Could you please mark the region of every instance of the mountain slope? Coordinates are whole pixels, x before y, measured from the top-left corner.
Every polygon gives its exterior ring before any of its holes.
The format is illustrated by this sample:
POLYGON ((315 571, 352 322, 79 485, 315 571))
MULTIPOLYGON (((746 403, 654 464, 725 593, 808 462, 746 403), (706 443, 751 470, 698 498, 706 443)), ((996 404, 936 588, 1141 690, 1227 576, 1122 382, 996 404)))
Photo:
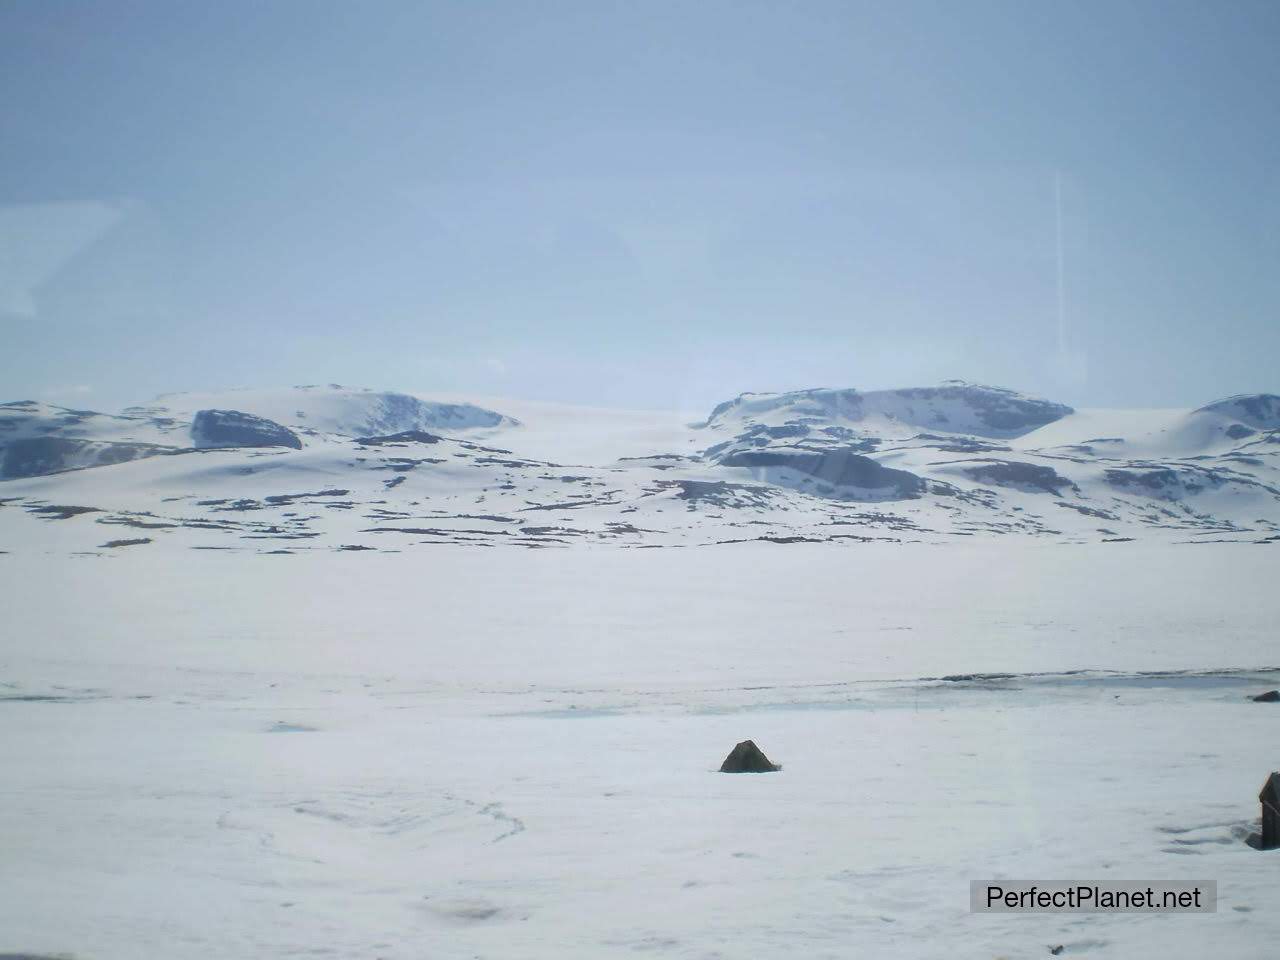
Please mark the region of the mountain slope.
POLYGON ((168 417, 189 421, 201 409, 226 409, 253 415, 308 434, 335 434, 352 437, 431 429, 465 430, 510 425, 513 421, 499 413, 466 403, 443 403, 424 400, 407 394, 353 389, 331 384, 323 386, 306 386, 274 390, 239 390, 216 393, 187 393, 163 395, 151 404, 126 410, 128 414, 152 417, 168 417))
POLYGON ((950 381, 938 387, 862 392, 852 389, 817 389, 778 394, 744 394, 715 408, 704 425, 715 428, 736 424, 758 424, 776 427, 841 427, 882 435, 905 435, 915 431, 931 430, 994 438, 1017 437, 1073 413, 1069 406, 1027 396, 1007 389, 950 381))
POLYGON ((26 404, 2 406, 8 471, 0 489, 0 550, 91 552, 188 548, 271 552, 327 549, 406 550, 429 544, 683 546, 753 540, 776 542, 952 541, 961 537, 1024 536, 1065 543, 1122 540, 1280 542, 1280 441, 1269 426, 1267 398, 1235 398, 1190 411, 1081 411, 1003 390, 950 383, 937 388, 866 393, 825 390, 741 397, 718 406, 704 422, 663 413, 588 411, 557 405, 515 404, 520 421, 483 406, 336 388, 184 395, 116 416, 26 404), (223 429, 214 443, 190 421, 215 415, 223 429))

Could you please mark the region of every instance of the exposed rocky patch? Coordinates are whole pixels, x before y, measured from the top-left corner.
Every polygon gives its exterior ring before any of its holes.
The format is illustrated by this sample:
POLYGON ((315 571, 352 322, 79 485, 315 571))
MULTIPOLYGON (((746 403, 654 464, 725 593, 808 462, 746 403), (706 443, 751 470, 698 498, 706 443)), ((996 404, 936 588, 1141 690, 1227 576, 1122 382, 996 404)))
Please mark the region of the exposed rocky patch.
POLYGON ((764 486, 733 483, 726 481, 708 481, 678 480, 674 481, 659 481, 656 490, 675 489, 677 498, 688 502, 691 510, 701 505, 710 505, 720 507, 766 507, 776 494, 771 488, 764 486))
POLYGON ((1073 482, 1059 474, 1051 467, 1019 461, 989 460, 976 466, 964 468, 963 473, 981 483, 1013 488, 1027 492, 1045 492, 1059 497, 1063 489, 1079 490, 1073 482))
POLYGON ((146 519, 147 515, 138 515, 126 514, 100 517, 96 519, 97 523, 107 525, 118 525, 141 529, 176 529, 180 524, 164 520, 146 519))
POLYGON ((270 495, 263 498, 263 502, 268 505, 275 506, 289 505, 301 500, 309 500, 319 498, 326 498, 345 497, 350 494, 350 490, 343 488, 332 488, 309 493, 270 495))
POLYGON ((142 458, 177 452, 177 448, 145 443, 99 441, 61 436, 40 436, 14 439, 5 446, 0 464, 0 477, 10 479, 33 477, 80 469, 118 464, 142 458))
POLYGON ((102 512, 100 508, 68 505, 32 505, 27 507, 28 511, 49 520, 64 520, 84 514, 102 512))
POLYGON ((1072 510, 1087 516, 1110 521, 1117 521, 1119 518, 1115 513, 1081 504, 1064 501, 1056 501, 1057 506, 1072 510))
POLYGON ((381 436, 375 436, 358 438, 354 441, 359 445, 370 446, 403 445, 412 443, 433 444, 440 442, 441 437, 419 430, 406 430, 398 433, 381 436))
POLYGON ((1256 430, 1280 430, 1280 395, 1268 394, 1253 394, 1232 396, 1201 407, 1196 412, 1214 413, 1228 417, 1256 430))
POLYGON ((208 409, 197 412, 192 423, 191 434, 194 446, 198 448, 273 447, 302 448, 302 441, 293 431, 273 421, 239 411, 208 409))
POLYGON ((1280 498, 1280 489, 1259 482, 1254 478, 1223 467, 1206 467, 1184 463, 1173 466, 1148 465, 1144 464, 1105 470, 1104 475, 1107 482, 1114 487, 1146 496, 1166 500, 1175 500, 1231 485, 1255 488, 1280 498))
POLYGON ((921 478, 906 471, 885 467, 875 460, 847 449, 833 449, 817 452, 794 448, 774 448, 766 450, 751 450, 735 452, 720 458, 720 465, 730 467, 744 467, 757 470, 768 468, 789 470, 820 480, 818 493, 840 499, 899 499, 917 497, 922 489, 921 478))

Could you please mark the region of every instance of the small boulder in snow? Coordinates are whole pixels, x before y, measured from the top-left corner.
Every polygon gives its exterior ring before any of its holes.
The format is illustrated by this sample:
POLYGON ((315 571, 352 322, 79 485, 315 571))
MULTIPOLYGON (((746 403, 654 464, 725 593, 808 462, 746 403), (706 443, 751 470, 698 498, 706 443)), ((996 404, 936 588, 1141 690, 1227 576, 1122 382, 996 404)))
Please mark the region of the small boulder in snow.
POLYGON ((778 771, 782 767, 771 762, 759 747, 751 739, 737 743, 721 765, 720 772, 731 773, 738 773, 749 772, 753 773, 778 771))
POLYGON ((1280 702, 1280 690, 1272 690, 1252 697, 1253 702, 1280 702))

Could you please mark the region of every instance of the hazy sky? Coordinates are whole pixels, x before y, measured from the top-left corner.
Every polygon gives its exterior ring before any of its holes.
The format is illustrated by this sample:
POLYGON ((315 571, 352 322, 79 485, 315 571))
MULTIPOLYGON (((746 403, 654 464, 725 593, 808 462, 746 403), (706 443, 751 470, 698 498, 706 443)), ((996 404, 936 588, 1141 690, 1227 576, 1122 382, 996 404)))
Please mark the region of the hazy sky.
POLYGON ((40 399, 105 410, 167 390, 321 382, 433 392, 469 392, 630 406, 704 408, 744 390, 923 385, 954 377, 1018 387, 1079 405, 1195 405, 1232 393, 1280 388, 1280 3, 1081 2, 675 3, 372 3, 270 2, 0 3, 0 399, 40 399), (1059 224, 1066 337, 1059 335, 1059 224))

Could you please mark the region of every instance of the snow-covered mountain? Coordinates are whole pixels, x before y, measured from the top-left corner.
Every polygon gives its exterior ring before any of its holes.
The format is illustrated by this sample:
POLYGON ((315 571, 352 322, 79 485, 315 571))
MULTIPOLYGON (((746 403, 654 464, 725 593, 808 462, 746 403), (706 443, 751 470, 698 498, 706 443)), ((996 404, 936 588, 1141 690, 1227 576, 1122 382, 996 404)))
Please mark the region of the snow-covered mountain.
POLYGON ((0 404, 0 479, 34 476, 119 463, 173 451, 188 443, 189 425, 161 416, 108 415, 91 411, 69 409, 32 401, 17 401, 0 404))
POLYGON ((239 390, 216 393, 187 393, 162 395, 153 404, 125 409, 124 415, 190 421, 198 411, 206 409, 226 409, 248 414, 289 427, 306 436, 333 434, 351 437, 415 430, 449 429, 462 430, 511 424, 510 420, 495 412, 466 403, 445 403, 428 401, 407 394, 347 388, 336 384, 310 385, 274 390, 239 390))
POLYGON ((811 427, 833 436, 855 433, 878 436, 909 436, 924 429, 991 438, 1009 438, 1024 434, 1073 413, 1070 407, 995 387, 949 381, 938 387, 862 392, 852 389, 817 389, 776 394, 744 394, 715 408, 706 422, 708 428, 732 424, 753 424, 789 427, 811 427))
POLYGON ((548 546, 598 542, 650 547, 760 540, 774 542, 900 540, 946 542, 961 537, 1019 535, 1063 542, 1134 540, 1280 542, 1280 397, 1239 395, 1192 410, 1084 411, 1004 389, 951 381, 937 387, 868 392, 822 389, 776 394, 745 394, 717 406, 707 418, 499 401, 469 403, 331 386, 167 396, 113 415, 18 401, 0 407, 0 550, 94 552, 129 547, 286 551, 334 549, 402 550, 429 543, 548 546))
POLYGON ((508 417, 470 404, 433 402, 399 393, 352 390, 335 384, 260 391, 241 390, 218 393, 164 395, 151 404, 128 407, 119 416, 64 408, 28 400, 0 404, 0 479, 36 476, 186 451, 191 448, 282 446, 300 449, 306 443, 324 442, 327 437, 349 438, 414 430, 448 429, 457 431, 516 424, 508 417))

